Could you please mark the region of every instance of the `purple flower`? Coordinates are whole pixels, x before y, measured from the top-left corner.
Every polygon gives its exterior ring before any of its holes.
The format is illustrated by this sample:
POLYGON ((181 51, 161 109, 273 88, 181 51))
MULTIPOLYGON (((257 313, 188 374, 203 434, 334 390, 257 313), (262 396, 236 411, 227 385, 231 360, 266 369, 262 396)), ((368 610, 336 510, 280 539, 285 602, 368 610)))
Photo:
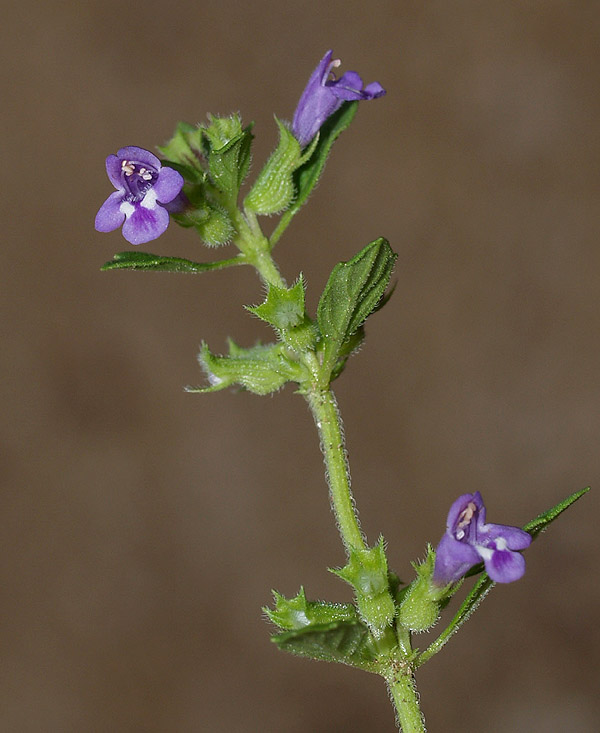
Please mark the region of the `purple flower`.
POLYGON ((533 539, 527 532, 516 527, 485 523, 486 510, 480 492, 460 496, 452 505, 448 514, 446 531, 437 548, 433 582, 441 586, 457 581, 472 567, 483 560, 485 569, 494 582, 507 583, 520 579, 525 571, 525 562, 523 556, 515 551, 526 549, 533 539))
POLYGON ((106 168, 109 179, 117 190, 108 197, 96 215, 95 224, 96 231, 109 232, 123 225, 122 234, 130 244, 138 245, 157 238, 165 231, 169 223, 169 212, 160 204, 167 204, 175 199, 182 189, 184 182, 183 177, 172 168, 162 167, 158 158, 149 151, 133 146, 120 148, 116 155, 109 155, 106 160, 106 168))
POLYGON ((295 111, 292 124, 292 132, 303 147, 309 143, 329 116, 330 116, 346 101, 367 100, 382 96, 386 93, 382 86, 378 82, 374 82, 363 88, 363 83, 359 74, 354 71, 345 72, 338 80, 333 76, 332 69, 338 67, 342 62, 338 59, 332 61, 332 53, 330 49, 325 55, 311 76, 295 111))

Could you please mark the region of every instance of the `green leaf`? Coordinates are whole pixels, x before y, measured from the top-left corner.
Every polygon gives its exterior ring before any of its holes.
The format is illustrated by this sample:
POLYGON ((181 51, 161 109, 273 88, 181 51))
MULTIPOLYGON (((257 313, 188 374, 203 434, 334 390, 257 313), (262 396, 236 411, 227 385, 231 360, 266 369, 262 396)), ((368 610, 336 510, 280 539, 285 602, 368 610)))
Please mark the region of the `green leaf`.
POLYGON ((302 629, 287 631, 276 635, 270 638, 280 649, 296 655, 318 660, 342 663, 368 671, 377 672, 377 660, 372 638, 367 627, 358 621, 336 621, 328 624, 309 626, 302 629))
POLYGON ((587 487, 574 493, 550 509, 540 515, 526 524, 523 529, 529 533, 534 539, 542 532, 561 514, 590 490, 590 487, 587 487))
POLYGON ((246 258, 242 255, 209 263, 199 263, 181 258, 155 255, 150 253, 135 251, 127 251, 115 254, 112 261, 107 262, 101 267, 101 271, 124 269, 197 273, 213 270, 223 269, 228 267, 246 264, 246 258))
POLYGON ((354 621, 358 620, 356 609, 352 603, 332 603, 321 601, 307 601, 303 587, 301 587, 299 593, 291 599, 287 599, 277 592, 273 591, 275 602, 275 609, 262 608, 272 622, 284 630, 296 630, 310 626, 327 624, 340 621, 354 621))
POLYGON ((365 338, 365 331, 363 326, 361 326, 347 339, 342 344, 331 372, 331 381, 337 379, 343 371, 350 356, 362 346, 365 338))
POLYGON ((271 246, 277 242, 293 217, 304 204, 321 176, 331 149, 336 139, 351 123, 356 113, 358 102, 346 102, 324 123, 319 132, 314 149, 307 160, 294 172, 293 181, 296 194, 292 204, 282 216, 280 221, 270 238, 271 246))
POLYGON ((343 352, 343 345, 376 308, 388 285, 397 255, 392 251, 387 239, 379 238, 368 245, 350 261, 338 263, 333 269, 320 300, 317 312, 319 329, 323 338, 323 374, 330 374, 338 358, 343 352))

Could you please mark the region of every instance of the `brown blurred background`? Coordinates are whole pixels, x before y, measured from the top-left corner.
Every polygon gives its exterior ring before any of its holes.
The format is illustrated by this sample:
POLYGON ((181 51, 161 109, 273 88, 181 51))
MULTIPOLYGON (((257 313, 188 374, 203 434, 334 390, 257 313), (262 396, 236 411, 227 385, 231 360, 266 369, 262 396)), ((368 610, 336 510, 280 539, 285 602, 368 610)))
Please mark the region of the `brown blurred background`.
MULTIPOLYGON (((256 733, 394 731, 393 716, 382 680, 358 671, 286 656, 274 649, 261 613, 273 586, 289 596, 303 583, 309 596, 349 601, 349 589, 325 570, 345 561, 329 507, 315 431, 304 403, 290 388, 270 398, 230 392, 204 396, 184 394, 181 386, 201 381, 195 357, 201 338, 219 352, 228 335, 247 345, 271 335, 240 306, 258 302, 261 289, 251 269, 195 276, 98 271, 101 264, 129 246, 119 233, 100 235, 93 230, 95 212, 112 189, 104 173, 104 157, 126 144, 152 148, 168 139, 177 120, 203 121, 206 114, 238 111, 256 123, 255 173, 277 139, 272 113, 289 119, 310 73, 326 49, 389 91, 385 98, 361 106, 355 124, 338 142, 319 188, 275 251, 289 281, 304 271, 312 309, 333 265, 381 234, 399 251, 396 292, 388 306, 368 323, 368 343, 336 385, 348 439, 356 499, 370 541, 384 533, 392 566, 405 580, 411 577, 410 561, 441 536, 449 504, 462 492, 482 490, 490 521, 520 524, 588 483, 598 489, 600 473, 599 134, 600 15, 597 3, 573 0, 536 2, 311 1, 45 1, 6 6, 3 21, 3 197, 2 317, 4 353, 2 451, 2 644, 0 730, 10 733, 112 731, 256 733)), ((528 550, 524 581, 496 589, 464 630, 418 676, 430 731, 592 731, 598 721, 598 497, 593 491, 528 550)), ((203 249, 192 233, 173 226, 146 250, 203 260, 221 256, 203 249)))

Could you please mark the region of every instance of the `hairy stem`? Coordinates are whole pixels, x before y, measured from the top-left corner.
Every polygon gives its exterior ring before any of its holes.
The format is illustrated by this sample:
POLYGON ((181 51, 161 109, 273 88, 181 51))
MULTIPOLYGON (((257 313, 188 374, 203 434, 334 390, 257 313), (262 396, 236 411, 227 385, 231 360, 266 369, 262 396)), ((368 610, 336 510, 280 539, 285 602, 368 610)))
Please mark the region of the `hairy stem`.
POLYGON ((392 675, 386 678, 392 700, 396 709, 398 723, 402 733, 425 733, 426 729, 423 716, 420 709, 417 692, 412 671, 409 667, 399 666, 392 675))
POLYGON ((351 492, 349 470, 341 420, 333 392, 328 389, 316 389, 308 393, 307 400, 311 409, 319 435, 326 468, 326 476, 330 491, 330 495, 338 526, 345 548, 366 549, 365 541, 360 527, 351 492))
MULTIPOLYGON (((352 494, 349 468, 341 418, 334 395, 329 384, 324 384, 319 361, 315 352, 310 349, 297 355, 313 376, 312 383, 303 385, 303 391, 311 410, 318 432, 326 469, 326 478, 329 488, 331 501, 341 538, 348 555, 352 549, 366 551, 368 547, 360 526, 352 494)), ((425 733, 424 721, 420 710, 412 669, 407 659, 411 652, 410 639, 402 637, 397 641, 390 626, 378 642, 386 648, 382 652, 383 674, 396 710, 397 720, 403 733, 425 733)), ((255 216, 246 216, 238 219, 238 246, 247 259, 256 269, 265 284, 286 287, 271 253, 269 243, 262 234, 255 216)), ((373 626, 372 619, 364 618, 368 625, 373 626)))

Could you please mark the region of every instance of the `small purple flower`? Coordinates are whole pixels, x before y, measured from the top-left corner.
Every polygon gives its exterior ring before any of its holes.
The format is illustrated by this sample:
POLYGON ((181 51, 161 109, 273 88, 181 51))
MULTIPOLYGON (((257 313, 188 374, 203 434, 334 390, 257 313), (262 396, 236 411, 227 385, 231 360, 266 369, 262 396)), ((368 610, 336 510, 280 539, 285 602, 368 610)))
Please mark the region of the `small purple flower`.
POLYGON ((436 585, 442 586, 459 580, 472 567, 483 560, 485 569, 493 582, 506 583, 520 579, 525 571, 525 562, 523 556, 517 552, 528 547, 533 539, 528 533, 516 527, 485 523, 486 510, 480 492, 460 496, 452 505, 448 515, 446 532, 437 547, 433 581, 436 585))
POLYGON ((157 238, 167 229, 169 222, 169 212, 160 204, 167 204, 177 198, 184 184, 183 177, 172 168, 162 167, 158 158, 149 151, 133 146, 120 148, 116 155, 109 155, 106 160, 106 168, 109 179, 117 190, 108 197, 96 215, 95 224, 96 231, 109 232, 123 225, 122 234, 130 244, 138 245, 157 238))
POLYGON ((332 52, 330 49, 313 72, 301 97, 293 117, 292 128, 293 134, 303 147, 309 143, 329 116, 339 109, 344 101, 367 100, 383 96, 386 92, 378 82, 373 82, 363 88, 363 83, 359 74, 354 71, 345 72, 338 80, 333 76, 332 69, 338 67, 342 62, 338 59, 332 61, 332 52))

